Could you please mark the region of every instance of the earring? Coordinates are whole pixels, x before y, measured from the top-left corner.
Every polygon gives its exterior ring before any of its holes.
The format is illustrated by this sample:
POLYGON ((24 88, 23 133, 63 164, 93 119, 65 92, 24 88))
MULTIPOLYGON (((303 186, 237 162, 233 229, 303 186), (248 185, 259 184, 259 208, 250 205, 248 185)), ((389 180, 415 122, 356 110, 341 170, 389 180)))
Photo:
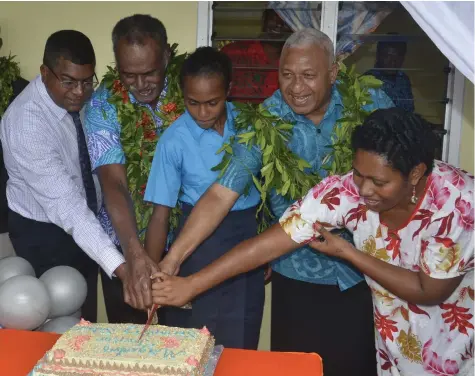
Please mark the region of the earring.
POLYGON ((418 200, 418 197, 416 195, 416 187, 414 184, 413 189, 411 199, 410 199, 412 204, 417 204, 418 200))

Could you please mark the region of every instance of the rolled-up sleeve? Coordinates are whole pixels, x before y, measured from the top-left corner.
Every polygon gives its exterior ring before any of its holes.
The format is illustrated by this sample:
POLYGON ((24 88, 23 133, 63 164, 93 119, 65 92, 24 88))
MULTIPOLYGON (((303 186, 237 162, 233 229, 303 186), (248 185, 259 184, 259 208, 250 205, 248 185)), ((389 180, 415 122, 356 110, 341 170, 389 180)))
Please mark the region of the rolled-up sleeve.
POLYGON ((232 190, 237 193, 242 194, 246 191, 246 189, 254 184, 252 177, 258 175, 262 166, 262 154, 260 149, 256 146, 249 148, 246 146, 235 141, 232 145, 233 153, 229 164, 223 176, 218 179, 217 183, 232 190))
POLYGON ((175 207, 177 202, 181 186, 181 171, 183 152, 180 147, 172 140, 167 140, 163 136, 157 144, 150 173, 147 183, 144 200, 150 202, 169 207, 175 207))
POLYGON ((316 223, 322 225, 328 230, 345 227, 342 219, 351 206, 350 201, 340 194, 342 187, 342 179, 348 179, 348 176, 342 177, 333 175, 327 178, 310 190, 305 197, 290 205, 281 217, 279 223, 286 233, 296 242, 302 244, 308 243, 316 239, 320 235, 316 229, 316 223))
POLYGON ((80 248, 90 257, 110 276, 118 266, 124 262, 123 256, 116 248, 102 228, 94 213, 88 208, 86 199, 82 188, 76 182, 64 164, 56 145, 58 141, 54 139, 54 135, 43 132, 47 127, 39 109, 35 108, 24 108, 9 128, 8 142, 10 151, 17 164, 18 170, 34 198, 42 207, 49 220, 71 235, 80 248))

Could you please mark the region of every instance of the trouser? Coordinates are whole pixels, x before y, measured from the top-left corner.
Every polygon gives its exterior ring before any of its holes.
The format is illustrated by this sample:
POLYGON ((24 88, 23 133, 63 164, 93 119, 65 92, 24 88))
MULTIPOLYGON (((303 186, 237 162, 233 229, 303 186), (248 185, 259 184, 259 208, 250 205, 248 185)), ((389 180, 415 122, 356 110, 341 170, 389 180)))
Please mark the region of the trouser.
MULTIPOLYGON (((231 348, 257 349, 262 319, 265 295, 264 286, 264 271, 262 267, 230 279, 202 294, 192 301, 192 309, 185 309, 169 307, 160 311, 159 321, 165 325, 189 328, 199 328, 206 326, 215 338, 216 344, 231 348)), ((214 261, 241 242, 256 235, 257 225, 255 215, 255 208, 230 212, 212 235, 200 245, 182 265, 180 269, 180 276, 187 276, 195 273, 214 261)), ((184 216, 181 220, 180 229, 182 227, 192 209, 191 205, 183 205, 184 216)))
POLYGON ((376 376, 376 356, 371 292, 367 285, 364 281, 342 292, 337 285, 322 285, 304 282, 288 278, 273 271, 272 283, 271 351, 304 352, 313 352, 322 356, 324 376, 376 376))
MULTIPOLYGON (((23 257, 30 262, 34 269, 37 277, 41 276, 44 272, 56 266, 65 265, 77 269, 85 278, 88 291, 85 302, 81 308, 81 316, 88 321, 97 322, 97 287, 99 266, 77 245, 72 237, 59 227, 51 223, 41 222, 26 218, 11 210, 9 210, 9 235, 17 256, 23 257)), ((129 322, 140 323, 146 323, 146 313, 134 309, 124 302, 121 281, 115 277, 111 279, 101 270, 104 297, 109 323, 125 323, 129 322)))

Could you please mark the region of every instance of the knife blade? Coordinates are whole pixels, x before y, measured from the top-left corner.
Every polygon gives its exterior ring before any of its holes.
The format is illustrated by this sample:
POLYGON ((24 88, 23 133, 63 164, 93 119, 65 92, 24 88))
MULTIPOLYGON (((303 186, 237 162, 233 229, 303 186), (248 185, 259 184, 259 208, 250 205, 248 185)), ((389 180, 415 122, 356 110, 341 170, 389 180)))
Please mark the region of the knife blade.
POLYGON ((147 329, 148 329, 152 322, 155 314, 157 310, 160 307, 156 304, 154 304, 150 312, 146 323, 139 337, 138 342, 141 340, 147 329))

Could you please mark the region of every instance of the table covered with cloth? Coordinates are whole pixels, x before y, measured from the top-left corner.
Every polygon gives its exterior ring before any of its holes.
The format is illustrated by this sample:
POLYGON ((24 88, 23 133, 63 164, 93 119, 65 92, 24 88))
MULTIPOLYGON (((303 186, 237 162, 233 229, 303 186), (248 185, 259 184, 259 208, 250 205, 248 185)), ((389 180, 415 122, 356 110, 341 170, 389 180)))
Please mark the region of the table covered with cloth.
MULTIPOLYGON (((323 376, 322 361, 318 354, 288 353, 231 349, 224 349, 217 366, 215 376, 287 376, 291 375, 300 376, 323 376)), ((25 376, 30 372, 37 362, 54 344, 60 335, 51 333, 25 331, 5 329, 0 329, 0 376, 25 376)))

